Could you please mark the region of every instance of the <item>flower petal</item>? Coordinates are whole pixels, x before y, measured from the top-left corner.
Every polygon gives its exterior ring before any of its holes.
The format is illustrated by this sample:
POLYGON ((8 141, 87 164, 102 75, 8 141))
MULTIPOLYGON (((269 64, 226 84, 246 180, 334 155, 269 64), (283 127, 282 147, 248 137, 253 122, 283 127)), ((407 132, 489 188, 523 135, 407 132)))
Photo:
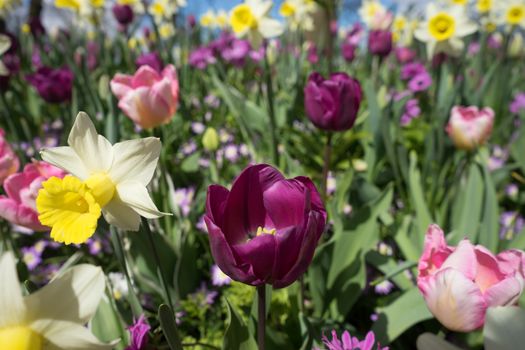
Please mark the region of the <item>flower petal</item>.
POLYGON ((140 215, 135 212, 134 210, 124 203, 116 195, 102 210, 105 220, 111 225, 118 227, 119 229, 133 231, 138 231, 140 226, 140 215))
POLYGON ((121 201, 130 207, 136 212, 147 219, 158 218, 164 215, 170 215, 172 214, 160 212, 153 202, 145 186, 137 181, 125 181, 117 185, 117 191, 121 201))
POLYGON ((149 138, 130 140, 118 143, 113 146, 114 159, 111 167, 110 176, 115 183, 118 183, 129 180, 137 181, 146 186, 151 180, 154 174, 158 161, 161 149, 161 143, 158 138, 148 137, 149 138))
POLYGON ((41 289, 25 298, 24 301, 28 311, 28 317, 31 321, 42 320, 46 320, 50 322, 39 321, 39 331, 43 332, 49 326, 48 323, 57 320, 72 322, 84 325, 92 318, 95 313, 104 292, 105 284, 104 274, 100 268, 88 264, 78 265, 73 267, 41 289))
POLYGON ((509 277, 487 289, 484 294, 489 307, 498 306, 506 306, 515 304, 520 296, 522 292, 524 285, 523 279, 519 276, 520 277, 509 277))
POLYGON ((89 171, 73 149, 72 147, 64 146, 60 146, 62 147, 45 148, 40 151, 41 158, 45 161, 66 171, 79 178, 83 181, 89 177, 89 171))
POLYGON ((38 330, 42 329, 41 324, 46 321, 49 321, 41 334, 47 340, 45 350, 110 350, 116 345, 116 341, 110 344, 105 344, 101 342, 92 334, 90 330, 80 325, 71 322, 52 320, 42 320, 34 323, 31 328, 38 331, 38 330))
POLYGON ((68 138, 68 143, 73 149, 87 169, 89 173, 100 172, 105 172, 109 170, 113 161, 113 152, 111 143, 105 138, 98 134, 92 122, 87 114, 83 112, 79 112, 68 138))
POLYGON ((20 324, 24 321, 25 317, 26 309, 24 304, 19 281, 16 270, 16 262, 12 252, 5 252, 0 258, 0 322, 0 329, 8 326, 20 324))
POLYGON ((441 267, 443 269, 450 267, 460 272, 467 278, 473 281, 476 277, 478 269, 478 264, 474 247, 467 239, 463 239, 459 244, 455 251, 447 258, 441 267))

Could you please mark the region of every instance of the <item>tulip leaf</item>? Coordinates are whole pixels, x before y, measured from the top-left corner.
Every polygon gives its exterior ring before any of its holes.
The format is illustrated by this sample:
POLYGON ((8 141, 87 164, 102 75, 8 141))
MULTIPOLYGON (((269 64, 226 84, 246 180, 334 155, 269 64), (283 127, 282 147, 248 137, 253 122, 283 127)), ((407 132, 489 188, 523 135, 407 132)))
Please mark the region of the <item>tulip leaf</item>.
POLYGON ((405 331, 414 325, 422 321, 430 319, 433 317, 428 309, 424 300, 417 287, 414 287, 404 293, 389 305, 383 308, 378 308, 378 319, 373 326, 372 329, 375 333, 380 343, 389 343, 393 341, 405 331))
MULTIPOLYGON (((415 152, 410 152, 409 180, 410 190, 409 190, 411 201, 416 213, 416 221, 417 229, 421 234, 415 237, 423 237, 424 232, 426 231, 428 227, 433 221, 431 215, 424 197, 420 171, 417 168, 417 157, 415 152)), ((420 241, 418 246, 422 247, 422 241, 420 241)))
POLYGON ((520 167, 523 173, 525 173, 525 152, 522 150, 525 150, 525 126, 522 126, 518 136, 511 146, 511 152, 512 156, 516 161, 520 167))
POLYGON ((166 338, 171 350, 183 350, 182 343, 179 336, 175 319, 173 312, 169 306, 164 304, 161 304, 158 311, 158 314, 160 325, 166 338))
POLYGON ((521 349, 525 343, 525 334, 524 330, 525 326, 525 309, 515 306, 509 306, 505 307, 491 307, 487 310, 484 329, 483 333, 484 337, 485 350, 510 350, 521 349))
POLYGON ((225 302, 227 307, 226 330, 224 335, 223 350, 257 350, 257 345, 242 317, 232 304, 225 298, 225 302))
POLYGON ((479 235, 479 243, 492 251, 496 251, 498 247, 499 237, 498 238, 499 226, 499 212, 498 201, 494 182, 490 173, 485 165, 483 169, 484 188, 485 188, 483 204, 483 212, 479 235))
POLYGON ((121 340, 119 344, 115 348, 119 350, 124 349, 128 341, 128 337, 121 319, 112 298, 108 296, 101 299, 100 303, 95 314, 90 323, 92 332, 100 341, 108 343, 116 340, 120 338, 121 340))
POLYGON ((416 345, 418 350, 461 350, 461 349, 441 338, 436 335, 429 333, 423 333, 418 337, 416 345))

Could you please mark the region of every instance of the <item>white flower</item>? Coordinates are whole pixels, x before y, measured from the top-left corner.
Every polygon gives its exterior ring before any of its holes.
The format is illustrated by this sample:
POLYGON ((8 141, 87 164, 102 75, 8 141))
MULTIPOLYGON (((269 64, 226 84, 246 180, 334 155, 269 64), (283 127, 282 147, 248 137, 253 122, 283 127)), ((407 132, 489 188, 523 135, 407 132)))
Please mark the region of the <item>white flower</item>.
POLYGON ((301 29, 306 31, 310 31, 314 29, 314 25, 313 16, 318 8, 317 4, 312 0, 285 0, 282 4, 279 10, 280 14, 287 19, 291 30, 294 31, 301 29))
POLYGON ((498 20, 498 24, 505 25, 513 27, 517 26, 525 28, 525 1, 521 0, 501 0, 496 3, 495 9, 498 20))
POLYGON ((382 5, 380 1, 374 0, 363 0, 362 5, 358 11, 362 21, 366 24, 369 29, 374 30, 385 30, 389 28, 392 23, 393 18, 393 14, 389 11, 382 5))
MULTIPOLYGON (((0 58, 4 53, 8 51, 11 45, 11 41, 9 37, 5 35, 1 34, 0 35, 0 58)), ((9 71, 1 59, 0 60, 0 76, 5 76, 9 75, 9 71)))
POLYGON ((120 142, 113 145, 103 136, 99 135, 87 114, 79 112, 68 138, 68 146, 41 149, 41 156, 43 160, 65 170, 73 175, 63 179, 51 178, 45 182, 37 198, 37 207, 42 224, 53 227, 51 237, 58 241, 67 243, 83 243, 93 234, 100 210, 108 223, 125 230, 137 231, 140 225, 140 216, 150 219, 166 215, 158 210, 149 195, 146 187, 153 177, 160 153, 161 143, 159 139, 151 137, 120 142))
POLYGON ((269 17, 269 13, 273 5, 271 0, 245 0, 245 2, 236 6, 231 10, 230 17, 230 25, 234 33, 239 37, 248 37, 254 47, 259 47, 263 38, 266 39, 278 36, 283 32, 284 28, 282 24, 278 21, 269 17))
POLYGON ((84 326, 94 315, 104 292, 104 276, 101 268, 90 265, 77 265, 36 292, 28 296, 23 296, 21 290, 15 267, 15 259, 11 253, 5 253, 0 258, 0 330, 0 350, 100 350, 113 348, 114 344, 103 344, 84 326))
POLYGON ((446 9, 439 9, 432 3, 427 6, 426 21, 422 22, 416 30, 414 34, 417 39, 427 44, 427 54, 430 59, 435 53, 445 52, 451 55, 457 55, 461 53, 464 47, 464 43, 462 38, 473 33, 477 30, 477 26, 468 19, 463 8, 458 6, 446 9))

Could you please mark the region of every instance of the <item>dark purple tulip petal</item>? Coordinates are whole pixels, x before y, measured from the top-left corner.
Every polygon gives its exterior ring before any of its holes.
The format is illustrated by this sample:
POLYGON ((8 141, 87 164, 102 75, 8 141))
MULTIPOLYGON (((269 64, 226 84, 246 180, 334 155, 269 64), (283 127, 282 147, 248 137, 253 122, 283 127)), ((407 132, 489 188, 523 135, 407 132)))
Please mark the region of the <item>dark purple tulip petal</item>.
POLYGON ((294 179, 291 180, 285 180, 276 182, 264 192, 264 206, 276 229, 279 229, 291 226, 300 225, 304 222, 305 218, 306 209, 310 207, 310 195, 304 192, 309 191, 302 183, 294 179))
POLYGON ((219 225, 222 225, 222 220, 224 216, 224 212, 227 198, 228 198, 229 192, 227 189, 222 186, 218 185, 211 185, 208 189, 208 193, 206 203, 206 209, 209 216, 211 220, 219 225))
POLYGON ((263 234, 262 235, 255 237, 248 242, 231 246, 238 259, 247 263, 252 266, 254 275, 260 280, 265 281, 271 279, 275 260, 276 244, 275 235, 263 234))

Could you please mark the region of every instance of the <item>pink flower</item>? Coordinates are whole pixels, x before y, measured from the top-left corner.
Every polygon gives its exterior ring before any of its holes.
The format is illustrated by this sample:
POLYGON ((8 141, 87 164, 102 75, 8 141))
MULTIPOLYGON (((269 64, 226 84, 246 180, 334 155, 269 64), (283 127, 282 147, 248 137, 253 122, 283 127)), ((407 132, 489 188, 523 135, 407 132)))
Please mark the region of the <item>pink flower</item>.
POLYGON ((169 122, 176 112, 179 94, 179 86, 176 71, 174 65, 167 65, 160 73, 149 66, 145 65, 140 67, 134 75, 116 74, 110 83, 112 92, 119 100, 119 108, 139 126, 146 129, 155 127, 169 122))
POLYGON ((471 244, 469 240, 465 239, 456 247, 447 246, 443 231, 436 225, 431 225, 426 233, 424 249, 418 265, 419 273, 417 283, 430 311, 442 324, 451 330, 465 332, 475 330, 484 324, 485 314, 488 307, 503 306, 515 304, 521 294, 524 284, 522 273, 523 260, 522 255, 512 251, 506 251, 495 256, 483 246, 471 244))
POLYGON ((331 340, 324 335, 322 339, 324 344, 328 350, 375 350, 373 349, 382 350, 388 350, 388 347, 381 347, 379 343, 375 347, 375 336, 373 331, 369 331, 366 336, 364 340, 360 341, 357 337, 352 337, 348 331, 345 331, 342 335, 340 340, 338 339, 337 334, 334 329, 332 332, 332 338, 331 340))
POLYGON ((494 112, 489 106, 480 110, 478 107, 473 106, 467 107, 457 106, 452 108, 451 115, 446 130, 456 147, 466 150, 471 150, 485 143, 485 142, 491 134, 494 120, 494 112))
POLYGON ((0 185, 2 185, 7 177, 17 171, 20 165, 19 160, 16 154, 12 149, 10 145, 5 138, 5 131, 2 129, 0 129, 0 185))
POLYGON ((37 213, 35 200, 41 187, 42 182, 53 176, 63 178, 66 173, 60 169, 42 161, 35 161, 25 166, 23 172, 10 175, 5 181, 4 186, 7 196, 3 195, 0 196, 0 216, 14 224, 26 227, 35 231, 46 231, 50 229, 40 224, 37 213))

